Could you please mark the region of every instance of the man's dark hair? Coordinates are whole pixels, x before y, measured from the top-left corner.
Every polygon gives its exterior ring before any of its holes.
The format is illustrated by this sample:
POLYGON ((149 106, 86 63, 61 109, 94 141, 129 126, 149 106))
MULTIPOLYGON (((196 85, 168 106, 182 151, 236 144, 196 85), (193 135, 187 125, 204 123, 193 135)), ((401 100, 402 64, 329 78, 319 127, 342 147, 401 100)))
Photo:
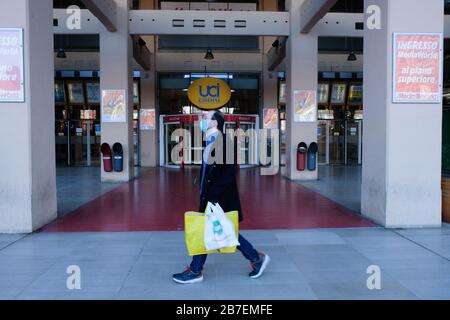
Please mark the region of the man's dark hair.
POLYGON ((224 115, 223 113, 217 110, 216 110, 211 118, 211 120, 216 120, 218 124, 218 126, 217 127, 220 132, 224 133, 224 123, 225 125, 224 115))

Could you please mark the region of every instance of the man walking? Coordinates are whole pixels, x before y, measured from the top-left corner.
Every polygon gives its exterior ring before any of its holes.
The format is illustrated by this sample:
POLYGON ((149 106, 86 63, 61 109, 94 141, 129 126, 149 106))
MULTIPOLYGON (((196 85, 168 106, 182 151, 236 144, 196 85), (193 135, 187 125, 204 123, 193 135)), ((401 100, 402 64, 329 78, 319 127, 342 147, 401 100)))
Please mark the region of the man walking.
MULTIPOLYGON (((219 204, 225 212, 233 211, 237 210, 239 214, 239 221, 243 221, 241 206, 237 187, 236 176, 236 163, 228 164, 226 160, 224 126, 225 123, 224 116, 220 111, 210 111, 204 113, 200 125, 201 129, 206 135, 206 147, 203 154, 200 183, 200 205, 199 212, 205 212, 206 207, 208 202, 219 204), (211 161, 214 154, 219 157, 223 156, 223 161, 211 161), (223 152, 216 152, 216 149, 222 148, 223 152)), ((251 264, 252 270, 249 274, 249 277, 254 279, 260 277, 263 273, 270 261, 270 257, 266 254, 257 251, 243 236, 239 234, 238 240, 240 244, 237 248, 251 264)), ((206 254, 194 256, 190 265, 184 272, 173 275, 173 280, 178 283, 187 284, 204 281, 202 271, 207 258, 206 254)))

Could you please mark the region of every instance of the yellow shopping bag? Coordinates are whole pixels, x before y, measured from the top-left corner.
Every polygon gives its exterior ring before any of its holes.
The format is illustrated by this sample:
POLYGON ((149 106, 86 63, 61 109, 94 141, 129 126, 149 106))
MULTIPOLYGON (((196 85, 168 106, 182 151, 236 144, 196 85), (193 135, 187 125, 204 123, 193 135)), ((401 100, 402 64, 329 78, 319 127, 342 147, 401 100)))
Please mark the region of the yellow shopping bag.
MULTIPOLYGON (((185 213, 184 217, 185 223, 185 237, 187 249, 190 256, 198 255, 202 254, 221 253, 234 253, 236 250, 236 246, 228 248, 217 250, 207 251, 204 244, 204 231, 206 219, 205 213, 201 213, 189 211, 185 213)), ((238 237, 238 231, 239 219, 237 211, 234 211, 225 213, 228 218, 233 222, 235 229, 236 233, 236 237, 238 237)))

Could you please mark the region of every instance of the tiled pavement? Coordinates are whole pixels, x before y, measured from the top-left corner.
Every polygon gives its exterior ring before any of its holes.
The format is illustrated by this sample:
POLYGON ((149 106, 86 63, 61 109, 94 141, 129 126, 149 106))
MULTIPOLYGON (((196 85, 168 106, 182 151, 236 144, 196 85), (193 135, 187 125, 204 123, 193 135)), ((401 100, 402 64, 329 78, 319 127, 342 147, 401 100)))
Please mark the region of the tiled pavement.
POLYGON ((272 262, 262 278, 254 280, 248 278, 249 266, 240 254, 210 255, 204 270, 206 280, 202 283, 184 286, 173 283, 170 277, 172 273, 180 271, 189 261, 184 244, 184 234, 180 232, 69 233, 38 233, 25 236, 0 235, 0 299, 7 299, 338 299, 450 299, 450 226, 439 229, 390 230, 380 228, 249 231, 242 232, 258 249, 267 252, 272 258, 272 262), (78 265, 81 269, 81 290, 68 290, 66 286, 67 277, 66 268, 71 265, 78 265), (365 272, 370 265, 378 265, 381 269, 381 290, 368 290, 366 284, 369 275, 365 272))
POLYGON ((362 166, 325 165, 318 166, 319 176, 319 180, 313 181, 296 181, 300 184, 311 190, 316 192, 342 205, 347 208, 359 213, 360 211, 361 187, 362 166))

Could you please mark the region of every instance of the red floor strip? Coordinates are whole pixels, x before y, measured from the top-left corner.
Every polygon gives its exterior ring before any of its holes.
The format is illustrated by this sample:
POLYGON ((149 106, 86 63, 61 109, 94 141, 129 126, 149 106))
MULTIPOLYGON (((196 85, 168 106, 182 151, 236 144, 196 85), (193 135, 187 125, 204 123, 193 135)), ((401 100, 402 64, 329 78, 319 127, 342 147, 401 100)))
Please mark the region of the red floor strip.
MULTIPOLYGON (((115 189, 77 209, 68 215, 52 223, 43 229, 43 232, 96 232, 145 231, 166 231, 183 230, 183 215, 185 211, 198 209, 198 184, 194 186, 194 179, 199 173, 198 169, 187 168, 183 171, 175 169, 153 169, 145 173, 139 178, 115 189)), ((244 217, 244 222, 240 224, 240 229, 284 229, 370 227, 375 225, 353 212, 317 193, 311 191, 280 176, 260 176, 256 169, 240 170, 239 179, 239 186, 244 217)))

